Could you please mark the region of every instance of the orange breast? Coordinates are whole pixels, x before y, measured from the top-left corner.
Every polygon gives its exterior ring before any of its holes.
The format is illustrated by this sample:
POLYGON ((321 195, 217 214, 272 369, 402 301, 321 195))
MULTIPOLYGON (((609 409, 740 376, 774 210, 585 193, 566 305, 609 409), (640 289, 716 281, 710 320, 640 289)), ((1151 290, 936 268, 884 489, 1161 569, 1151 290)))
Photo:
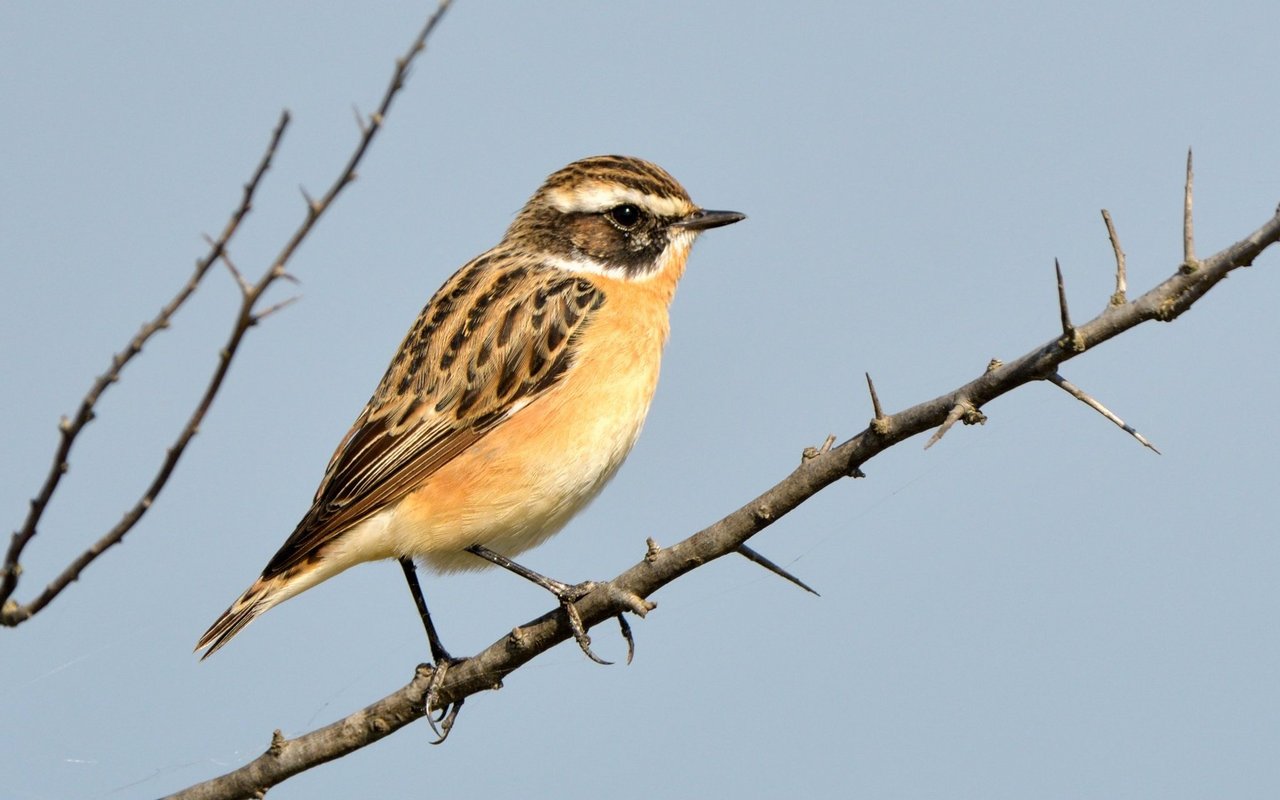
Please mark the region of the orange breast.
POLYGON ((618 468, 637 439, 657 384, 661 353, 668 331, 667 306, 675 283, 658 276, 647 282, 618 281, 592 275, 591 279, 607 292, 605 301, 584 332, 574 363, 562 380, 432 476, 427 485, 400 504, 388 529, 395 554, 415 556, 441 571, 479 568, 487 564, 462 549, 479 543, 510 557, 544 541, 597 494, 618 468))

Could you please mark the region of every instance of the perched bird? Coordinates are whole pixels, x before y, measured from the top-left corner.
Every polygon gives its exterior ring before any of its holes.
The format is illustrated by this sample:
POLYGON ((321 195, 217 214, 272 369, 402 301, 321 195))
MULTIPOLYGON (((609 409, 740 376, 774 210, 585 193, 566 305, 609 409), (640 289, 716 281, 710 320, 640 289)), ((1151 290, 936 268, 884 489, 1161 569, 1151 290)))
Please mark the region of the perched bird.
MULTIPOLYGON (((669 332, 668 307, 699 232, 743 220, 741 213, 700 209, 666 171, 641 159, 600 155, 577 161, 550 175, 515 218, 499 245, 466 264, 434 294, 407 334, 375 392, 335 451, 308 511, 256 581, 214 623, 195 646, 208 657, 266 610, 361 562, 399 558, 424 620, 437 664, 449 659, 433 629, 417 582, 414 561, 443 573, 498 563, 556 592, 574 623, 573 588, 521 568, 507 559, 546 540, 595 497, 617 470, 637 439, 658 379, 661 352, 669 332)), ((574 631, 583 650, 593 657, 579 620, 574 631)))

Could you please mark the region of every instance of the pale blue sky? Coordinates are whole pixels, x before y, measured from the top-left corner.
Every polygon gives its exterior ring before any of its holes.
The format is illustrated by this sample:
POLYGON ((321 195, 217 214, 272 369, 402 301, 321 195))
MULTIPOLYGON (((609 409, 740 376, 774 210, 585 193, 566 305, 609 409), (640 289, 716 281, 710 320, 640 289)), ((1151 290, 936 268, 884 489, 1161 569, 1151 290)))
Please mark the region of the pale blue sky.
MULTIPOLYGON (((856 433, 871 416, 861 373, 870 371, 890 412, 937 395, 1055 335, 1053 258, 1061 258, 1075 317, 1095 314, 1112 290, 1112 259, 1098 209, 1110 208, 1129 256, 1131 288, 1142 292, 1177 266, 1183 157, 1195 147, 1199 249, 1209 254, 1261 225, 1280 200, 1275 2, 1022 4, 460 3, 438 29, 355 183, 293 261, 303 299, 252 333, 223 394, 158 505, 129 537, 34 621, 0 633, 0 798, 154 797, 229 770, 262 751, 274 727, 296 736, 402 686, 427 649, 397 566, 364 565, 272 611, 205 664, 189 654, 196 637, 255 576, 304 511, 325 464, 423 302, 460 263, 492 245, 545 174, 582 155, 619 151, 662 163, 707 207, 742 210, 750 219, 702 238, 676 301, 662 384, 639 447, 602 499, 524 563, 565 580, 610 577, 641 557, 646 536, 669 544, 723 515, 788 473, 805 446, 856 433)), ((990 405, 985 427, 956 429, 929 452, 913 439, 866 466, 867 479, 835 485, 754 542, 823 592, 809 597, 738 558, 708 566, 657 594, 658 610, 635 625, 636 663, 600 668, 563 645, 512 676, 499 694, 471 699, 447 745, 432 749, 425 724, 278 786, 271 798, 461 795, 990 798, 1273 797, 1280 793, 1280 504, 1275 426, 1278 263, 1270 252, 1172 325, 1149 324, 1069 364, 1063 372, 1130 420, 1165 452, 1157 457, 1052 386, 1029 386, 990 405)), ((354 145, 353 103, 369 112, 428 4, 137 3, 0 5, 0 269, 3 275, 0 503, 7 530, 18 526, 56 444, 55 425, 130 334, 176 287, 231 211, 282 107, 295 119, 232 255, 246 272, 260 272, 303 213, 298 186, 321 192, 354 145)), ((218 273, 105 399, 74 453, 72 473, 24 560, 23 600, 133 503, 193 400, 229 328, 236 290, 218 273)), ((501 573, 430 579, 425 586, 449 648, 469 654, 551 607, 542 592, 501 573)), ((601 628, 599 652, 618 657, 623 645, 601 628)))

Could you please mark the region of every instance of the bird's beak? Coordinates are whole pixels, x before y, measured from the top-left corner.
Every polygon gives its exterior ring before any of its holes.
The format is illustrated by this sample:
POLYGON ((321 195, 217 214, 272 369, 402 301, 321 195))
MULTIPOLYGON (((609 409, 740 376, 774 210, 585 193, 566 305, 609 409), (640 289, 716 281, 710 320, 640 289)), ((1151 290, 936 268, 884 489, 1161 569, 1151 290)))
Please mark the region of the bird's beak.
POLYGON ((746 215, 738 212, 728 211, 699 209, 685 218, 673 223, 673 227, 683 228, 689 230, 700 231, 732 224, 745 219, 746 215))

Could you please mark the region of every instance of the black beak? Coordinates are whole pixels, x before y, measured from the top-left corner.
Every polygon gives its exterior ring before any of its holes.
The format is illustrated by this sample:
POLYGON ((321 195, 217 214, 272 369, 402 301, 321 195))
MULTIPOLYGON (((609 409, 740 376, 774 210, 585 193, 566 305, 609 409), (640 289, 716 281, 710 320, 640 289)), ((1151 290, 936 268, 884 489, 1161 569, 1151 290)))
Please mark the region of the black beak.
POLYGON ((687 217, 674 223, 673 227, 683 228, 689 230, 700 231, 732 224, 745 219, 746 215, 738 212, 700 209, 687 217))

